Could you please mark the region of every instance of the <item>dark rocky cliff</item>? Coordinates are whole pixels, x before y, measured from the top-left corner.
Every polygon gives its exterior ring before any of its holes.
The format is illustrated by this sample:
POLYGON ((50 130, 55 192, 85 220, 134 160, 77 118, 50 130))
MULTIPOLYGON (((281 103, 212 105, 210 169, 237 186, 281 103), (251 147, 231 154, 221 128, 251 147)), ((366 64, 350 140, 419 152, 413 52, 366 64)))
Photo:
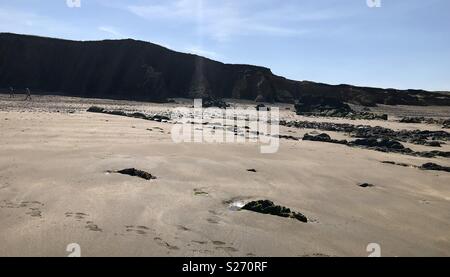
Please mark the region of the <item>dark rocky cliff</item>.
POLYGON ((74 41, 4 33, 0 33, 0 88, 14 87, 20 89, 30 87, 34 92, 72 96, 90 97, 147 101, 161 101, 173 97, 202 97, 231 98, 253 100, 258 99, 266 101, 293 102, 303 95, 313 95, 337 98, 344 101, 369 105, 381 104, 438 105, 450 105, 450 95, 423 91, 402 91, 391 89, 364 88, 345 85, 334 86, 310 82, 301 82, 289 80, 275 75, 267 68, 248 65, 237 65, 225 64, 194 55, 176 52, 154 44, 135 40, 74 41))

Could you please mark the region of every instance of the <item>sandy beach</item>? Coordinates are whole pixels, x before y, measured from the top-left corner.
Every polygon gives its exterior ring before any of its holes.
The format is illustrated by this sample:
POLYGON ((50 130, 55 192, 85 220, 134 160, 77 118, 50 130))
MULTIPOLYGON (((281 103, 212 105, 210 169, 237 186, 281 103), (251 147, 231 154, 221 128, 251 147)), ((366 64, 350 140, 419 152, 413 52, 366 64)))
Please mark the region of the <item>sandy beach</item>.
MULTIPOLYGON (((67 256, 66 246, 71 243, 80 244, 82 256, 270 256, 368 256, 367 245, 374 242, 381 246, 381 256, 450 256, 450 172, 429 171, 383 163, 389 161, 417 166, 430 162, 449 167, 449 158, 427 158, 355 148, 327 143, 281 139, 279 151, 274 154, 261 154, 257 143, 217 144, 173 143, 170 133, 173 124, 102 114, 87 113, 87 109, 94 105, 129 111, 147 112, 168 111, 179 104, 157 104, 50 96, 34 96, 33 101, 22 101, 20 95, 11 100, 8 95, 0 95, 0 240, 0 256, 67 256), (250 201, 267 199, 302 213, 310 219, 307 224, 292 219, 230 209, 230 203, 250 201), (149 180, 113 173, 124 168, 137 168, 151 173, 157 179, 149 180), (370 183, 375 187, 361 188, 360 183, 370 183)), ((408 107, 393 108, 379 107, 380 111, 390 113, 390 121, 373 121, 299 117, 290 105, 281 105, 281 119, 344 122, 386 127, 394 129, 449 130, 433 124, 403 124, 396 121, 396 110, 399 117, 408 114, 408 107)), ((449 107, 414 107, 409 114, 449 118, 449 107)), ((312 130, 281 127, 280 134, 300 136, 312 130)), ((430 147, 404 144, 416 151, 435 150, 430 147)), ((343 133, 325 132, 336 138, 347 138, 343 133)), ((450 151, 450 144, 443 144, 439 151, 450 151)), ((255 104, 240 101, 242 106, 255 104)))

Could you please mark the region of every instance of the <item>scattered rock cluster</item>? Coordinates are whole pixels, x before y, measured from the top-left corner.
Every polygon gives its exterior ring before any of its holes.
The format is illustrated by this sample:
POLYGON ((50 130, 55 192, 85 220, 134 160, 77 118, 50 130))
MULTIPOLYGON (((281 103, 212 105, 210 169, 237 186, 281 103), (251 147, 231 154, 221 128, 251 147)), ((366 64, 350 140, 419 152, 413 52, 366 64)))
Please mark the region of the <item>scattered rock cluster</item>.
POLYGON ((391 161, 382 161, 383 164, 390 164, 405 167, 418 168, 423 170, 440 171, 450 172, 450 167, 441 166, 437 164, 433 163, 428 163, 424 164, 421 166, 417 166, 409 164, 403 163, 398 163, 391 161))
POLYGON ((432 131, 406 130, 396 131, 391 129, 378 126, 374 127, 366 125, 357 125, 342 123, 321 122, 299 121, 292 121, 288 122, 284 121, 280 121, 280 125, 290 127, 305 129, 313 129, 325 131, 340 132, 346 133, 355 138, 388 138, 388 139, 411 143, 419 145, 435 146, 436 147, 442 143, 442 142, 450 140, 450 133, 443 131, 432 131))
POLYGON ((428 118, 422 117, 404 117, 398 122, 405 123, 414 123, 418 124, 419 123, 443 125, 443 128, 450 128, 450 119, 445 120, 441 119, 428 118))
POLYGON ((309 222, 308 221, 307 217, 304 215, 300 213, 291 211, 290 209, 282 206, 275 205, 272 201, 268 200, 261 200, 257 201, 253 201, 245 205, 242 209, 260 213, 273 215, 288 218, 293 218, 305 223, 309 222))
POLYGON ((300 98, 298 103, 295 105, 296 113, 299 115, 308 116, 331 117, 336 117, 352 119, 380 120, 388 120, 388 115, 379 115, 364 111, 360 112, 357 112, 351 109, 349 105, 344 103, 336 98, 321 97, 309 96, 305 96, 300 98))
POLYGON ((315 136, 308 134, 304 136, 303 140, 309 141, 324 142, 337 144, 346 145, 350 147, 358 147, 382 152, 391 153, 395 153, 431 158, 438 156, 443 157, 450 157, 450 152, 434 151, 416 152, 406 147, 398 141, 387 138, 374 137, 364 138, 359 139, 352 141, 342 140, 338 140, 332 139, 329 135, 324 133, 324 134, 315 135, 315 136))

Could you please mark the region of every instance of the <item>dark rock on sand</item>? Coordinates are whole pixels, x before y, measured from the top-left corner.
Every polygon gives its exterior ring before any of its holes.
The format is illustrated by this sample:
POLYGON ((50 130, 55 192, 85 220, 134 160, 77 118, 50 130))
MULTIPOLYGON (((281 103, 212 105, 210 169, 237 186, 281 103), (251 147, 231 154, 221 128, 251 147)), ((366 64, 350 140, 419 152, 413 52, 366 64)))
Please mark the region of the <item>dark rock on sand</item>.
POLYGON ((358 139, 352 142, 350 142, 350 145, 354 145, 367 147, 372 148, 384 148, 390 150, 401 150, 405 149, 405 148, 400 142, 393 140, 385 138, 369 138, 365 139, 358 139))
POLYGON ((308 221, 307 217, 300 213, 294 212, 292 211, 288 208, 281 206, 275 205, 272 201, 268 200, 261 200, 257 201, 253 201, 245 205, 242 209, 260 213, 264 214, 268 214, 277 216, 289 218, 293 218, 305 223, 309 222, 308 221))
POLYGON ((122 111, 116 110, 112 110, 114 111, 108 111, 107 114, 119 116, 128 116, 128 114, 122 111))
POLYGON ((305 134, 303 138, 303 140, 307 141, 324 142, 331 143, 347 145, 345 144, 349 143, 345 140, 336 140, 331 138, 328 134, 324 133, 316 135, 305 134))
POLYGON ((363 184, 358 184, 358 186, 364 188, 368 188, 375 187, 373 184, 365 183, 361 183, 363 184))
POLYGON ((389 164, 394 165, 405 167, 413 167, 415 166, 404 163, 399 163, 392 161, 382 161, 381 163, 385 164, 389 164))
POLYGON ((421 123, 426 119, 423 117, 405 117, 400 120, 401 123, 421 123))
POLYGON ((129 117, 137 118, 142 119, 148 119, 148 116, 142 113, 137 112, 135 113, 129 114, 129 117))
MULTIPOLYGON (((283 139, 292 140, 297 141, 301 139, 298 137, 293 136, 289 135, 279 135, 278 138, 283 139)), ((276 137, 275 135, 274 137, 276 137)))
POLYGON ((450 167, 441 166, 437 164, 433 163, 426 163, 419 168, 423 170, 441 171, 450 172, 450 167))
POLYGON ((436 147, 441 147, 441 143, 438 141, 428 141, 430 142, 425 142, 424 146, 425 144, 425 146, 436 147))
POLYGON ((152 176, 150 173, 140 170, 133 168, 129 168, 131 169, 126 169, 118 171, 117 172, 117 173, 131 176, 138 177, 143 179, 148 180, 156 179, 156 177, 152 176))
POLYGON ((104 109, 96 106, 94 106, 90 107, 87 111, 87 112, 96 113, 103 113, 104 111, 104 109))

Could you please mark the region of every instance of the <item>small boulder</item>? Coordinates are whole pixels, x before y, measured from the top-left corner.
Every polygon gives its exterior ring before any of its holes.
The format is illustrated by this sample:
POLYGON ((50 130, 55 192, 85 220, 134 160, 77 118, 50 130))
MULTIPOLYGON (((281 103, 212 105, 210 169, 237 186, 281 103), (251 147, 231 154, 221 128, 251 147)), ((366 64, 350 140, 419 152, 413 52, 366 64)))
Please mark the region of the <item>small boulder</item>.
POLYGON ((149 173, 144 171, 133 168, 128 168, 130 169, 126 169, 118 171, 117 172, 117 173, 132 176, 137 177, 147 180, 157 179, 155 177, 149 173))
POLYGON ((375 186, 373 184, 365 183, 361 183, 363 184, 358 184, 359 187, 366 188, 370 188, 375 186))

